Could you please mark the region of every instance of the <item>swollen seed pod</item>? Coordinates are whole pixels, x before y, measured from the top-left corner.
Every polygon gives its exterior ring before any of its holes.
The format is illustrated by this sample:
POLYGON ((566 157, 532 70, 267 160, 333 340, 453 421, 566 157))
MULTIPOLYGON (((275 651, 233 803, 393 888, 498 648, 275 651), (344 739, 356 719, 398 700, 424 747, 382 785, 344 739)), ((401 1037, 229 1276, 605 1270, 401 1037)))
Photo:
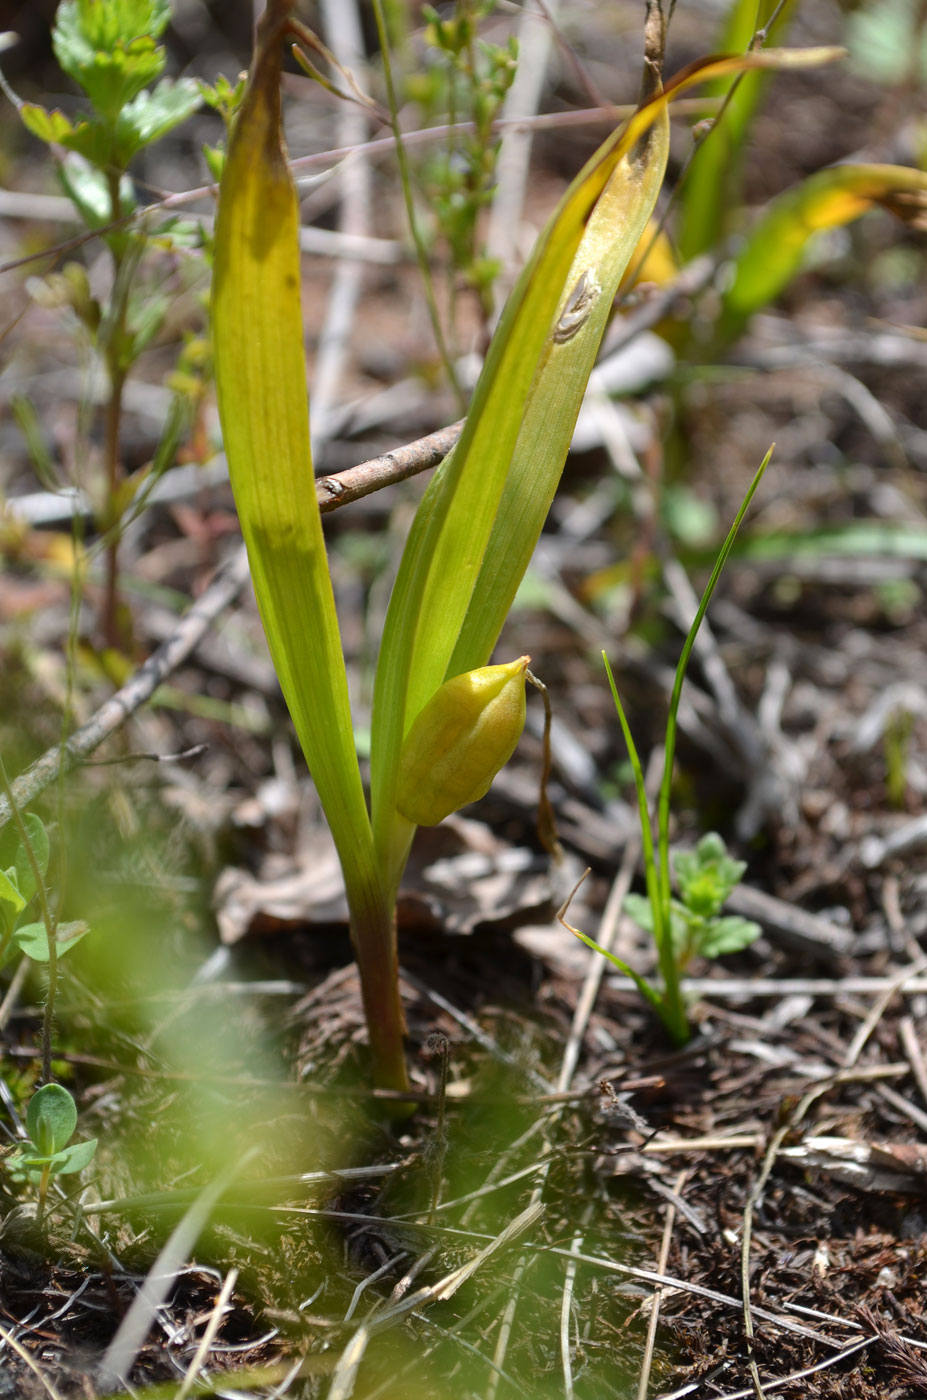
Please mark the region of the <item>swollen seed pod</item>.
POLYGON ((485 796, 494 778, 513 753, 525 723, 525 674, 530 657, 524 656, 510 663, 476 669, 446 681, 420 711, 406 735, 400 756, 396 806, 401 815, 418 825, 435 825, 462 806, 485 796))

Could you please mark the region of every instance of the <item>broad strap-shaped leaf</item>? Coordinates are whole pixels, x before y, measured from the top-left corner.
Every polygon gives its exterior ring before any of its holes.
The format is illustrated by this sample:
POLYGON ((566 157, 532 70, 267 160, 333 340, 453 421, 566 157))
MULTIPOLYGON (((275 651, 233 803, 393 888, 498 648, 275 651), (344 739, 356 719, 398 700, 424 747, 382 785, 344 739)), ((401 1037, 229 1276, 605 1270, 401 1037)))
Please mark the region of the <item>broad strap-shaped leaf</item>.
MULTIPOLYGON (((585 235, 595 226, 596 234, 587 246, 592 269, 605 259, 610 236, 607 217, 593 221, 593 214, 622 162, 626 179, 635 164, 646 180, 659 166, 637 158, 653 123, 663 118, 669 98, 708 78, 755 67, 796 66, 830 60, 837 50, 812 50, 784 54, 776 51, 711 59, 690 66, 607 140, 569 188, 543 234, 508 303, 489 350, 460 441, 429 486, 412 527, 388 609, 376 678, 372 732, 371 778, 373 823, 380 860, 387 861, 394 815, 397 759, 402 739, 412 721, 446 676, 482 665, 488 657, 541 528, 560 473, 585 383, 579 372, 555 410, 558 422, 552 423, 543 394, 532 395, 537 376, 550 363, 545 390, 558 384, 556 351, 567 346, 596 317, 580 344, 593 358, 610 299, 599 295, 602 280, 581 279, 586 266, 576 258, 585 235), (525 430, 526 409, 533 398, 537 414, 525 430), (547 451, 545 428, 554 429, 555 445, 547 451), (511 471, 518 443, 518 471, 511 471)), ((648 190, 632 202, 648 214, 657 192, 648 190)))
POLYGON ((636 252, 663 183, 669 146, 669 120, 665 105, 659 105, 652 128, 621 156, 590 216, 566 280, 566 288, 548 335, 530 393, 481 570, 449 667, 449 674, 469 669, 493 648, 539 537, 562 472, 586 388, 622 276, 636 252))
POLYGON ((301 311, 298 207, 282 144, 280 120, 281 6, 261 28, 252 76, 231 137, 221 185, 217 220, 212 312, 218 402, 231 480, 248 553, 256 596, 276 672, 339 852, 349 890, 374 879, 371 834, 355 748, 345 668, 312 471, 301 311))
POLYGON ((725 295, 722 328, 728 338, 737 333, 747 317, 777 296, 801 268, 808 242, 815 234, 844 225, 879 204, 905 220, 927 227, 927 172, 904 166, 872 164, 845 164, 817 172, 774 200, 763 213, 736 259, 733 278, 725 295))

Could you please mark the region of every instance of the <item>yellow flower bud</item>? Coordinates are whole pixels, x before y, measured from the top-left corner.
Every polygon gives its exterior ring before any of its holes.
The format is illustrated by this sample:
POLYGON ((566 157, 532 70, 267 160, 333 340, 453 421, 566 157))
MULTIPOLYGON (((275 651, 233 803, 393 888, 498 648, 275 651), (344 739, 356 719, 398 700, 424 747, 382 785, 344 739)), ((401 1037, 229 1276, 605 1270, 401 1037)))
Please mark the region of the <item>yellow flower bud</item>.
POLYGON ((419 825, 435 825, 462 806, 484 796, 495 776, 513 754, 525 722, 525 674, 530 657, 524 656, 508 664, 483 667, 452 678, 439 687, 414 720, 402 745, 396 807, 405 818, 419 825))

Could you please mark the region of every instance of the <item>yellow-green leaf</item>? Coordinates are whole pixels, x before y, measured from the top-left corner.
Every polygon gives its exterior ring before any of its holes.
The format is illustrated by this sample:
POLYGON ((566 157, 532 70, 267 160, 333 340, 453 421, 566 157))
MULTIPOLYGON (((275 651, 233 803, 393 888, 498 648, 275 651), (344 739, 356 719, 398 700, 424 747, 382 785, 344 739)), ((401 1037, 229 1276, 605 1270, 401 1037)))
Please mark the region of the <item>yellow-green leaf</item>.
POLYGON ((690 65, 603 144, 564 195, 516 286, 493 338, 460 440, 431 483, 410 532, 387 615, 376 678, 372 732, 371 776, 373 824, 380 860, 396 877, 393 832, 398 755, 407 728, 447 675, 485 664, 537 539, 558 480, 583 393, 615 287, 651 211, 659 185, 661 138, 646 138, 655 122, 663 123, 668 100, 700 81, 744 69, 802 66, 831 60, 841 51, 828 49, 725 56, 690 65))
POLYGON ((910 167, 869 164, 846 164, 817 172, 773 201, 762 215, 736 259, 732 280, 724 298, 723 329, 728 338, 737 332, 747 317, 777 296, 801 268, 809 240, 818 233, 844 225, 879 204, 907 221, 924 225, 927 220, 927 173, 910 167))
POLYGON ((373 879, 372 839, 355 750, 345 669, 312 470, 301 310, 298 206, 282 143, 280 124, 281 37, 288 7, 277 5, 261 30, 252 75, 233 131, 221 183, 217 223, 212 312, 218 401, 231 480, 249 556, 255 592, 277 675, 337 845, 350 891, 373 879))

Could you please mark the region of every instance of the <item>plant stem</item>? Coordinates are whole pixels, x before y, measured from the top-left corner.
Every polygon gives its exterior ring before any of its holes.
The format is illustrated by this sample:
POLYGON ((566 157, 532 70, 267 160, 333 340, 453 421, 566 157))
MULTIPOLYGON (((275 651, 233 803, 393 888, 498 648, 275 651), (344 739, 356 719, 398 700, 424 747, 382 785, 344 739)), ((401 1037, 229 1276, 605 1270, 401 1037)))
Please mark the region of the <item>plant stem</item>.
POLYGON ((387 32, 382 0, 372 0, 380 45, 400 177, 409 224, 422 277, 427 307, 439 353, 447 372, 458 405, 462 413, 466 405, 466 401, 443 330, 435 296, 428 253, 415 212, 409 165, 398 117, 398 106, 391 64, 387 32))
POLYGON ((43 1018, 42 1041, 42 1083, 49 1083, 51 1079, 51 1061, 54 1012, 58 976, 57 915, 52 913, 46 884, 1 756, 0 759, 0 782, 6 795, 21 842, 31 867, 45 927, 48 946, 48 984, 43 1018))
MULTIPOLYGON (((407 1090, 409 1086, 406 1069, 404 1046, 405 1022, 399 991, 395 906, 385 893, 366 884, 358 886, 357 882, 347 882, 351 936, 359 972, 365 1016, 368 1028, 376 1087, 397 1090, 407 1090)), ((401 1104, 395 1112, 401 1115, 407 1107, 401 1104)))
MULTIPOLYGON (((116 508, 117 492, 122 476, 119 449, 123 393, 126 375, 123 363, 123 347, 126 321, 128 280, 125 276, 125 258, 120 235, 116 235, 116 241, 111 249, 113 261, 113 285, 111 311, 107 326, 104 353, 109 383, 109 395, 105 413, 104 466, 106 486, 106 573, 102 620, 103 637, 109 647, 119 648, 128 640, 120 624, 118 614, 118 556, 120 539, 118 512, 116 508)), ((113 222, 120 217, 120 172, 114 171, 109 173, 109 190, 113 222)))
POLYGON ((44 1214, 47 1192, 51 1171, 51 1164, 47 1163, 43 1168, 39 1182, 38 1192, 39 1196, 37 1210, 36 1224, 41 1224, 44 1214))

